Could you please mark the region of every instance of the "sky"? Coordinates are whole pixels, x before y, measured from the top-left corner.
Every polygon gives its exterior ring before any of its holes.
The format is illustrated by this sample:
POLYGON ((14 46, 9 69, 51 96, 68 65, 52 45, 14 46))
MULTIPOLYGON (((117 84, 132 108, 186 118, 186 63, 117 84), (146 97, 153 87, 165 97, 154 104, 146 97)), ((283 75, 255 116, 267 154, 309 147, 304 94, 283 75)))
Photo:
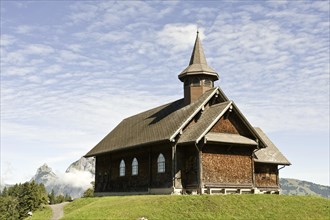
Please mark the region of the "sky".
POLYGON ((301 179, 329 186, 329 11, 329 1, 136 1, 1 1, 1 183, 10 184, 30 180, 40 166, 46 163, 57 173, 63 173, 69 165, 87 153, 124 118, 183 97, 183 86, 177 76, 188 64, 198 28, 208 64, 219 73, 220 79, 214 84, 220 87, 229 99, 233 100, 253 126, 261 127, 293 165, 280 170, 280 177, 301 179))

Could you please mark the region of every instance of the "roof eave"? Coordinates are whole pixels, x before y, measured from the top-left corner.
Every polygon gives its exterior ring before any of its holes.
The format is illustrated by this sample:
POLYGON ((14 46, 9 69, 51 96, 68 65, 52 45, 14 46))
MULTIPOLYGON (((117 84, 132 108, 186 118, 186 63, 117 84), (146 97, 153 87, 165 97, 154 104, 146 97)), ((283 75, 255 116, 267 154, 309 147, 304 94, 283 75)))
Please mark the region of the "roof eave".
POLYGON ((165 143, 170 143, 171 141, 167 139, 164 139, 160 140, 149 142, 129 146, 117 148, 116 149, 104 151, 92 154, 87 153, 87 154, 82 157, 91 157, 98 156, 104 154, 111 153, 123 150, 127 150, 140 147, 148 146, 156 144, 165 143))
POLYGON ((269 161, 261 161, 257 159, 254 159, 254 162, 261 163, 267 163, 272 164, 283 165, 288 166, 293 165, 289 162, 283 162, 269 161))
POLYGON ((240 143, 236 143, 221 141, 214 141, 206 140, 207 143, 211 143, 212 144, 216 143, 216 144, 218 143, 227 145, 240 146, 254 147, 255 149, 257 146, 257 144, 240 143))
POLYGON ((178 78, 182 81, 187 77, 193 75, 202 75, 212 77, 214 81, 220 80, 219 79, 219 75, 215 72, 200 70, 196 71, 188 71, 190 72, 185 71, 181 72, 178 76, 178 78))

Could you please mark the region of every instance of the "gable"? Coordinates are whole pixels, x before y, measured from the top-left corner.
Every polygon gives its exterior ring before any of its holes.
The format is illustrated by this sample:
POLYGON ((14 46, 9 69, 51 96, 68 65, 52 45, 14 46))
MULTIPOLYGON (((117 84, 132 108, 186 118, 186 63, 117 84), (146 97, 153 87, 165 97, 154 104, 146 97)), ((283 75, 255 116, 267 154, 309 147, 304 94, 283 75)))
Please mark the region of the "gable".
POLYGON ((235 109, 232 108, 223 115, 218 122, 214 125, 210 131, 211 132, 223 133, 234 134, 238 134, 242 136, 255 140, 256 136, 249 129, 248 125, 243 121, 241 117, 239 117, 239 112, 235 109))
POLYGON ((200 138, 204 136, 204 132, 209 130, 213 122, 218 120, 218 118, 222 116, 231 105, 231 101, 226 101, 228 102, 223 102, 215 105, 209 106, 199 113, 195 119, 191 121, 189 125, 183 130, 182 134, 179 138, 178 143, 180 144, 194 142, 198 142, 200 138))
POLYGON ((211 105, 212 101, 211 99, 209 108, 208 107, 202 112, 200 118, 197 119, 197 121, 193 121, 183 132, 182 136, 178 139, 178 144, 184 144, 193 142, 198 143, 203 139, 205 144, 208 140, 212 142, 227 143, 234 144, 234 143, 260 147, 262 148, 266 146, 263 141, 258 134, 246 119, 242 113, 241 113, 233 101, 229 101, 211 105), (230 135, 223 135, 225 134, 232 134, 230 135))
POLYGON ((235 134, 239 134, 238 130, 236 128, 228 117, 222 116, 218 122, 211 128, 210 132, 223 133, 235 134))

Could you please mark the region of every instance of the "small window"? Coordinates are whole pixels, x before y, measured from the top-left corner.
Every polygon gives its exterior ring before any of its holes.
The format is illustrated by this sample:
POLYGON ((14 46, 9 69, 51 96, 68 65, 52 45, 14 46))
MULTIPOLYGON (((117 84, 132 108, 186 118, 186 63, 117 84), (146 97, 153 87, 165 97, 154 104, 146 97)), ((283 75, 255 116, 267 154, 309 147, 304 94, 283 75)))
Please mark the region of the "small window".
POLYGON ((200 86, 200 79, 198 78, 193 78, 191 84, 191 86, 200 86))
POLYGON ((125 164, 124 160, 121 160, 119 170, 119 175, 121 176, 125 176, 125 164))
POLYGON ((158 173, 164 173, 165 171, 165 159, 162 153, 160 153, 157 160, 158 168, 158 173))
POLYGON ((213 87, 213 83, 212 80, 208 79, 205 79, 204 82, 204 86, 211 87, 213 87))
POLYGON ((138 175, 138 162, 136 158, 134 158, 132 162, 132 174, 133 176, 138 175))

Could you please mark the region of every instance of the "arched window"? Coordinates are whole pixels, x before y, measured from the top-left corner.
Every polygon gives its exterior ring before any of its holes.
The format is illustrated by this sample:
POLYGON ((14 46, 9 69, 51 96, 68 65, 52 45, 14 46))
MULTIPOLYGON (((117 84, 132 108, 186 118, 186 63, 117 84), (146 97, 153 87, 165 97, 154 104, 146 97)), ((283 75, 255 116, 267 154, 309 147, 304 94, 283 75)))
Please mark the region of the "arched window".
POLYGON ((165 159, 162 153, 160 153, 157 160, 158 168, 158 173, 164 173, 165 171, 165 159))
POLYGON ((136 158, 134 158, 132 162, 132 173, 133 177, 134 175, 138 175, 138 162, 136 158))
POLYGON ((121 160, 119 170, 119 176, 125 176, 125 164, 124 160, 121 160))

